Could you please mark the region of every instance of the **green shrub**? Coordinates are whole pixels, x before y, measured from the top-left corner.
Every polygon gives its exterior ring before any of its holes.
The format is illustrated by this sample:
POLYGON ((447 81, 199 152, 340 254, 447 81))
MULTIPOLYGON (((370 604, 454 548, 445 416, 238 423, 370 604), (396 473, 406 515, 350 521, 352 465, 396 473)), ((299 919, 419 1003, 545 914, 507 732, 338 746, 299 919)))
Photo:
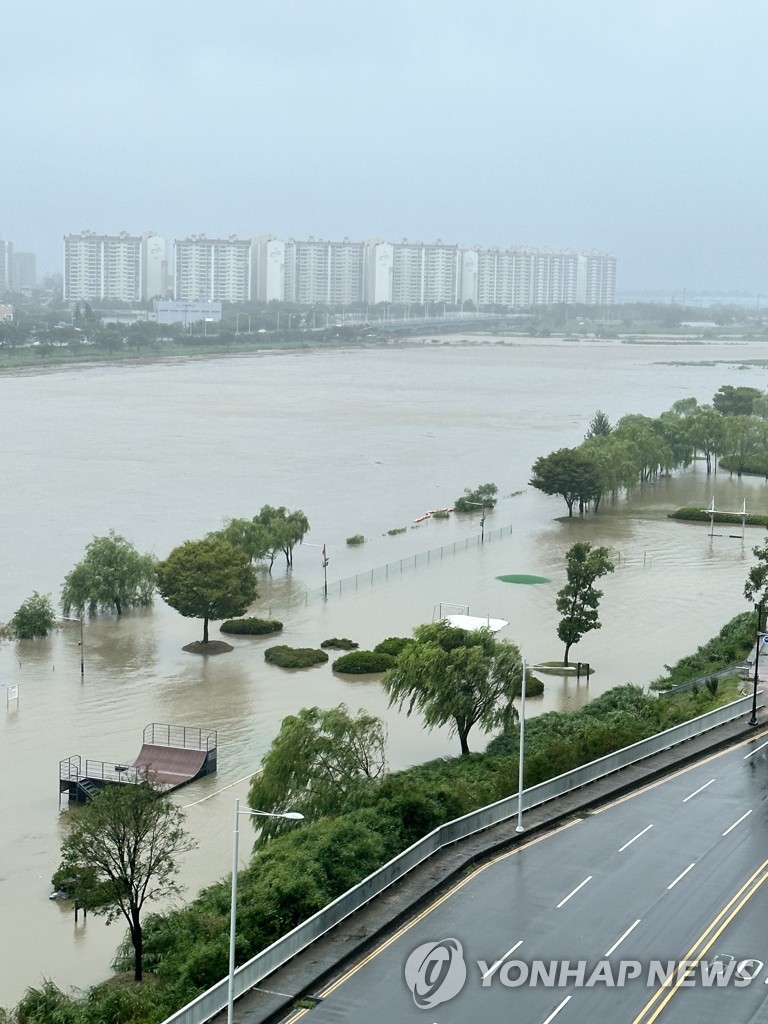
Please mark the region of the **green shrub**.
POLYGON ((283 623, 277 620, 262 619, 255 617, 244 618, 227 620, 221 624, 220 631, 228 634, 245 635, 260 635, 278 632, 283 629, 283 623))
POLYGON ((373 648, 374 653, 391 655, 396 658, 406 645, 411 642, 412 638, 402 637, 389 637, 382 641, 373 648))
POLYGON ((358 648, 359 644, 347 638, 338 638, 334 637, 321 642, 320 647, 323 649, 337 649, 351 651, 358 648))
POLYGON ((448 519, 450 516, 450 511, 447 509, 438 509, 432 512, 432 519, 448 519))
MULTIPOLYGON (((710 523, 712 514, 704 510, 689 506, 684 506, 668 514, 668 518, 683 521, 710 523)), ((715 524, 724 524, 741 525, 743 517, 736 513, 724 512, 714 512, 714 520, 715 524)), ((746 525, 768 527, 768 515, 756 514, 747 514, 745 518, 746 525)))
POLYGON ((321 650, 310 648, 295 648, 285 645, 279 645, 265 649, 264 653, 265 661, 283 668, 301 668, 310 667, 327 662, 329 658, 328 654, 321 650))
POLYGON ((474 513, 480 511, 492 510, 496 506, 498 489, 496 485, 492 483, 479 485, 474 491, 466 487, 463 495, 454 501, 454 510, 459 513, 474 513))
POLYGON ((360 545, 364 543, 365 539, 364 535, 358 534, 346 538, 346 544, 352 546, 360 545))
POLYGON ((333 666, 333 671, 351 674, 367 674, 384 672, 393 665, 395 659, 390 655, 385 653, 372 651, 355 651, 335 659, 333 666))
POLYGON ((406 526, 401 528, 393 528, 388 530, 387 533, 390 536, 394 536, 402 534, 408 531, 406 526))

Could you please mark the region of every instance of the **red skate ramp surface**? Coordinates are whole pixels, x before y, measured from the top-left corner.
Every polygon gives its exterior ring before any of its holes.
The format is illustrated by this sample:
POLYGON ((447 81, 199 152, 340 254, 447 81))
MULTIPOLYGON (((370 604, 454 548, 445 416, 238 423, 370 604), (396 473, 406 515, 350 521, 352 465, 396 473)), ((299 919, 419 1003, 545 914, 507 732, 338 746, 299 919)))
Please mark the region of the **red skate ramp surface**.
POLYGON ((197 777, 205 762, 206 751, 202 750, 144 744, 138 756, 131 764, 135 767, 148 767, 154 782, 171 787, 177 787, 197 777))

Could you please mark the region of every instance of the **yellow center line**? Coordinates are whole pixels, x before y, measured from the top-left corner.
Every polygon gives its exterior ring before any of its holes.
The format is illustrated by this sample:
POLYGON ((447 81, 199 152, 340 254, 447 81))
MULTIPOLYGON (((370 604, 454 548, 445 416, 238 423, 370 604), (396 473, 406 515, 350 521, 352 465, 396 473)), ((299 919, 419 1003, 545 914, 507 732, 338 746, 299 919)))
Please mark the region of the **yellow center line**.
POLYGON ((768 879, 768 859, 766 859, 714 918, 697 939, 682 959, 680 967, 666 979, 631 1024, 653 1024, 663 1009, 717 939, 749 900, 768 879), (647 1016, 657 1002, 659 1003, 652 1015, 647 1016), (696 949, 698 953, 694 956, 696 949))

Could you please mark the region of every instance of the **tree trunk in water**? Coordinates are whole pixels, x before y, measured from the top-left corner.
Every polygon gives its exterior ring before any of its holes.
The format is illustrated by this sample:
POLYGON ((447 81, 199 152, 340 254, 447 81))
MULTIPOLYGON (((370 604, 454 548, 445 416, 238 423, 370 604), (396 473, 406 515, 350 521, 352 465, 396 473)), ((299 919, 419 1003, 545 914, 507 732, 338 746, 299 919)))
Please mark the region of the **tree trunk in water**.
POLYGON ((204 619, 203 643, 209 643, 209 635, 208 626, 209 620, 207 616, 204 619))
POLYGON ((568 643, 565 648, 564 659, 564 665, 569 665, 569 655, 572 644, 568 643))

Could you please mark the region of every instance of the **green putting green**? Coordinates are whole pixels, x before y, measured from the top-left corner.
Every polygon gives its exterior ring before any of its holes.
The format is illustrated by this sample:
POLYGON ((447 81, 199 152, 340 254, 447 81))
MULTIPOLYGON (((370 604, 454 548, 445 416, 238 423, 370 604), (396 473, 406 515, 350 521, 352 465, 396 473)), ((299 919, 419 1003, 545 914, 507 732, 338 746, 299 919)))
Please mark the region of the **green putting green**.
POLYGON ((503 582, 528 585, 543 584, 551 582, 551 580, 542 576, 527 574, 503 574, 495 578, 503 582))

